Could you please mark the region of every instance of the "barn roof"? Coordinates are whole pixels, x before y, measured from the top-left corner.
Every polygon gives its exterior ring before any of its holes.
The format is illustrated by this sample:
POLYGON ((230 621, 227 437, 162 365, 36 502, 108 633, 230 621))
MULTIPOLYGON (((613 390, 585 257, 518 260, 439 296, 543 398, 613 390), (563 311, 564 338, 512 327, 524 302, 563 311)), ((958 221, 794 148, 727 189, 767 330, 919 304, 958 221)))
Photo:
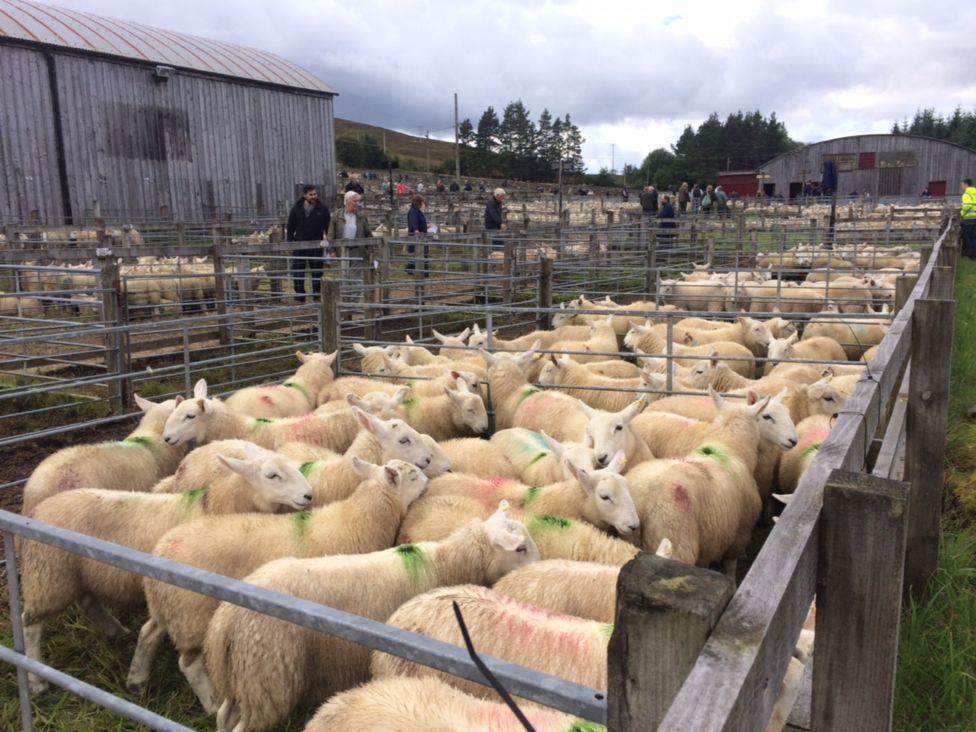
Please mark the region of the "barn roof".
POLYGON ((807 144, 778 155, 759 166, 760 170, 785 157, 801 154, 813 148, 826 144, 846 140, 873 138, 885 138, 896 137, 901 139, 916 140, 929 143, 936 143, 953 146, 975 155, 976 151, 960 144, 947 140, 920 135, 901 133, 864 133, 866 134, 844 136, 807 144))
POLYGON ((336 92, 304 69, 278 56, 261 50, 144 25, 23 0, 0 0, 0 41, 4 37, 156 64, 329 94, 336 92))

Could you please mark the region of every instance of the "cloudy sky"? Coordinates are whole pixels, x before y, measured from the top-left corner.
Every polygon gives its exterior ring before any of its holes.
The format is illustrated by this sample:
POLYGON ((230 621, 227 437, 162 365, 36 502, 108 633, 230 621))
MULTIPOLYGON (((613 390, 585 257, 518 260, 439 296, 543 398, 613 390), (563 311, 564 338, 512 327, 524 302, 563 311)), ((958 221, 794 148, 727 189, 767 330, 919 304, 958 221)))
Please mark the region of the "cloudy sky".
POLYGON ((794 139, 810 142, 853 133, 888 131, 893 123, 923 106, 949 112, 956 106, 976 108, 976 75, 972 70, 976 11, 972 4, 879 0, 788 3, 751 0, 669 3, 584 0, 439 2, 432 0, 399 3, 361 0, 357 2, 241 0, 217 4, 186 0, 135 4, 121 0, 51 0, 53 4, 263 48, 305 66, 339 91, 336 115, 413 133, 444 137, 452 135, 454 91, 460 94, 460 115, 474 121, 490 103, 500 112, 507 102, 521 97, 535 119, 545 106, 556 114, 570 113, 586 138, 584 153, 590 170, 610 165, 612 143, 616 167, 639 162, 649 150, 671 144, 687 123, 697 125, 713 110, 723 116, 738 109, 777 113, 794 139))

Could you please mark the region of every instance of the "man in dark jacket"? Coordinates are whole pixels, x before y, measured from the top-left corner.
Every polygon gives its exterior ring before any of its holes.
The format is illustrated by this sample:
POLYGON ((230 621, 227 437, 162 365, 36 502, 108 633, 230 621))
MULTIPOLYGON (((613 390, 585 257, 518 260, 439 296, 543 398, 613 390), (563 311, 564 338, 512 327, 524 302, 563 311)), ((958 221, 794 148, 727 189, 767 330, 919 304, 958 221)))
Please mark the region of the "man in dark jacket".
POLYGON ((662 204, 659 211, 656 215, 659 223, 659 227, 658 240, 662 248, 669 248, 673 245, 676 232, 677 222, 675 219, 675 211, 669 195, 665 194, 662 198, 662 204))
MULTIPOLYGON (((506 194, 504 188, 496 188, 492 197, 487 201, 484 216, 484 225, 486 230, 493 231, 502 231, 507 230, 507 225, 504 221, 503 210, 503 205, 506 194)), ((502 239, 492 239, 491 244, 493 249, 503 248, 504 244, 502 239)))
POLYGON ((351 173, 349 181, 344 188, 344 192, 354 191, 360 195, 364 195, 364 189, 359 180, 359 175, 355 173, 351 173))
POLYGON ((311 246, 293 251, 292 266, 292 275, 296 295, 305 295, 305 268, 308 267, 312 280, 312 291, 317 296, 320 291, 321 279, 323 268, 324 248, 329 244, 324 238, 331 219, 329 210, 318 198, 315 186, 306 184, 303 189, 303 197, 296 202, 289 215, 286 227, 286 241, 308 242, 311 246))
POLYGON ((657 214, 658 210, 658 193, 653 185, 648 185, 640 197, 640 202, 644 216, 652 216, 657 214))

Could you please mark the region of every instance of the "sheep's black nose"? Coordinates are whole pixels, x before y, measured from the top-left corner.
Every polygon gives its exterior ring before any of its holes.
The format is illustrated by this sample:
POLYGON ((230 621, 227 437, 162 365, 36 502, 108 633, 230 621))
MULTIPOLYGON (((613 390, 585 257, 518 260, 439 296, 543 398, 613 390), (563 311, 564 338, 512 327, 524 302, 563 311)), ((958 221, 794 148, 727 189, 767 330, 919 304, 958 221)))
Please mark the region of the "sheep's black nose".
POLYGON ((311 502, 313 498, 313 495, 310 493, 308 493, 304 495, 305 500, 311 502))
POLYGON ((604 467, 607 463, 608 459, 608 455, 603 455, 598 457, 596 461, 597 463, 600 467, 604 467))
POLYGON ((790 441, 789 442, 791 446, 791 447, 795 447, 797 444, 797 440, 792 438, 788 440, 790 441))
POLYGON ((630 532, 634 532, 638 530, 641 526, 638 524, 633 524, 628 527, 630 532))

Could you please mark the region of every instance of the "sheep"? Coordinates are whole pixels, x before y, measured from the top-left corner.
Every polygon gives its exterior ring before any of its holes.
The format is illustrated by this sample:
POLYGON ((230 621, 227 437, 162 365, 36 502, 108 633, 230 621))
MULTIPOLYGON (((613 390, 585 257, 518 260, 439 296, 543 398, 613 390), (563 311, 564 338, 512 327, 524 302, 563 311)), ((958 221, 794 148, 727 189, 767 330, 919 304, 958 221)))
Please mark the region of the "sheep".
POLYGON ((801 283, 799 289, 813 291, 823 303, 828 299, 837 302, 841 313, 865 313, 867 305, 873 301, 873 294, 869 277, 867 282, 856 277, 847 276, 839 278, 833 281, 820 283, 808 282, 801 283))
POLYGON ((673 542, 673 555, 676 560, 706 566, 722 560, 727 573, 734 578, 736 561, 743 553, 751 537, 751 531, 760 516, 762 503, 754 478, 759 440, 759 426, 756 418, 768 407, 768 397, 751 406, 728 404, 718 393, 710 392, 718 413, 700 446, 688 457, 681 459, 661 459, 643 463, 626 473, 641 519, 641 547, 657 547, 665 537, 673 542))
MULTIPOLYGON (((513 479, 520 478, 519 472, 513 463, 498 446, 483 438, 458 438, 438 443, 450 461, 453 471, 483 477, 496 477, 513 479)), ((501 433, 496 432, 493 437, 501 433)))
POLYGON ((635 397, 635 391, 648 387, 659 390, 663 389, 667 379, 661 374, 642 372, 637 378, 617 379, 600 376, 587 369, 584 365, 565 355, 557 359, 551 355, 539 373, 538 382, 544 385, 560 386, 560 392, 576 398, 592 407, 608 411, 617 411, 628 405, 635 397))
MULTIPOLYGON (((382 392, 393 396, 403 385, 393 382, 364 377, 341 377, 326 385, 318 394, 317 403, 320 407, 333 401, 344 401, 348 394, 354 394, 361 397, 373 392, 382 392)), ((405 386, 409 386, 417 396, 442 395, 444 387, 454 387, 457 380, 463 380, 472 391, 479 388, 479 378, 474 372, 445 368, 437 377, 417 378, 406 382, 405 386)))
POLYGON ((642 369, 636 365, 618 358, 614 358, 603 361, 595 361, 582 364, 586 369, 595 374, 611 378, 631 378, 641 376, 642 369))
POLYGON ((748 379, 736 373, 725 364, 714 358, 708 362, 705 384, 696 384, 696 388, 702 389, 710 385, 717 391, 721 393, 744 388, 752 388, 770 378, 803 384, 813 383, 823 377, 823 368, 810 364, 790 364, 788 369, 777 371, 774 377, 764 377, 760 379, 748 379))
MULTIPOLYGON (((860 359, 868 348, 880 344, 888 332, 889 324, 879 320, 831 319, 813 319, 805 327, 801 343, 816 338, 825 337, 833 340, 840 344, 845 353, 845 359, 854 361, 860 359)), ((822 312, 837 312, 832 307, 822 312)))
POLYGON ((591 331, 589 338, 583 341, 565 340, 554 342, 547 347, 551 350, 557 352, 567 352, 570 358, 580 363, 596 362, 605 360, 611 355, 618 351, 617 337, 612 324, 612 316, 606 319, 594 322, 590 327, 591 331), (592 356, 582 352, 592 352, 592 356))
POLYGON ((319 417, 344 414, 348 413, 351 407, 355 407, 381 418, 393 418, 402 416, 399 408, 411 395, 411 386, 397 387, 393 394, 386 391, 373 391, 360 396, 353 394, 346 395, 345 399, 329 401, 317 408, 313 414, 319 417))
MULTIPOLYGON (((514 350, 521 350, 532 348, 535 342, 539 341, 539 347, 548 348, 551 344, 561 341, 583 341, 589 339, 592 332, 589 325, 565 325, 559 326, 554 322, 553 330, 537 330, 511 340, 505 340, 492 335, 492 348, 514 350)), ((468 340, 468 346, 475 348, 485 348, 488 344, 488 331, 482 331, 476 323, 468 340)))
MULTIPOLYGON (((373 681, 337 695, 321 706, 305 728, 305 732, 373 732, 377 730, 424 730, 430 732, 453 732, 459 730, 470 732, 522 732, 525 728, 505 704, 473 697, 434 677, 391 677, 373 681)), ((554 710, 532 707, 521 710, 536 732, 582 732, 596 726, 554 710)))
MULTIPOLYGON (((320 454, 321 449, 299 443, 288 443, 280 449, 294 459, 302 461, 300 469, 309 481, 313 491, 312 505, 317 507, 347 498, 361 482, 359 472, 353 467, 353 457, 373 463, 394 459, 399 459, 414 464, 431 477, 448 472, 451 467, 449 460, 433 439, 416 431, 400 419, 385 420, 354 408, 353 413, 363 428, 347 451, 341 455, 330 453, 320 454)), ((198 447, 181 463, 172 480, 153 488, 160 492, 186 492, 210 483, 220 473, 215 454, 227 446, 226 440, 198 447)))
POLYGON ((444 393, 438 396, 422 397, 413 395, 402 401, 398 408, 402 418, 416 430, 429 435, 437 440, 445 440, 471 433, 479 434, 488 430, 488 417, 485 405, 480 394, 471 391, 463 380, 458 380, 456 389, 444 388, 444 393))
POLYGON ((515 481, 495 478, 485 479, 458 473, 434 479, 427 496, 412 507, 401 527, 399 542, 420 537, 429 540, 439 539, 470 518, 483 518, 490 514, 492 506, 500 499, 536 515, 552 515, 582 519, 600 528, 613 529, 622 536, 632 536, 639 527, 636 512, 626 480, 619 474, 624 462, 622 452, 618 452, 607 468, 595 469, 586 464, 578 465, 562 458, 570 479, 544 486, 529 486, 515 481), (457 497, 464 499, 475 499, 475 503, 451 500, 457 497))
MULTIPOLYGON (((770 342, 770 333, 767 327, 761 321, 746 317, 739 317, 737 321, 723 328, 694 329, 690 328, 673 328, 674 340, 679 343, 686 343, 690 336, 691 342, 687 345, 698 346, 722 341, 738 343, 745 346, 756 356, 761 356, 765 354, 770 342)), ((666 325, 654 326, 659 336, 666 337, 666 325)))
MULTIPOLYGON (((670 354, 681 358, 675 358, 680 365, 687 366, 693 365, 695 357, 709 357, 716 354, 725 359, 730 359, 727 364, 738 373, 749 378, 755 371, 755 358, 750 350, 741 344, 729 341, 718 341, 701 346, 691 346, 674 343, 670 345, 670 354)), ((649 322, 642 325, 634 325, 624 338, 625 345, 636 353, 660 356, 668 353, 668 343, 654 332, 653 327, 649 322)))
POLYGON ((549 515, 537 515, 526 517, 526 525, 541 554, 543 559, 564 559, 578 561, 596 562, 621 567, 640 553, 638 547, 621 539, 612 537, 585 522, 549 515))
MULTIPOLYGON (((154 555, 230 577, 243 578, 269 561, 290 556, 308 557, 313 556, 368 553, 391 547, 408 507, 427 490, 427 477, 415 466, 401 460, 391 460, 380 466, 353 457, 351 463, 361 482, 349 498, 321 508, 288 516, 265 516, 247 515, 206 517, 179 526, 160 537, 153 550, 154 555)), ((168 634, 181 658, 179 665, 204 707, 210 713, 217 711, 212 688, 206 675, 201 654, 207 627, 220 602, 215 598, 184 590, 147 578, 143 582, 150 617, 141 630, 126 685, 131 690, 140 692, 148 680, 151 664, 163 636, 168 634)))
POLYGON ((725 302, 725 286, 723 282, 715 280, 684 282, 673 279, 662 279, 658 289, 658 293, 662 300, 683 310, 720 312, 724 310, 725 302))
POLYGON ((317 353, 306 354, 298 350, 295 355, 302 364, 293 376, 279 385, 266 385, 242 388, 224 400, 227 407, 239 413, 253 417, 276 418, 298 416, 309 413, 316 407, 318 394, 326 383, 333 379, 332 366, 338 355, 338 351, 331 354, 317 353))
POLYGON ((376 373, 381 364, 384 364, 391 350, 391 347, 371 346, 367 347, 357 342, 353 344, 353 350, 361 357, 360 364, 360 371, 364 373, 376 373))
POLYGON ((97 487, 107 490, 132 491, 147 491, 161 478, 173 472, 186 452, 186 447, 170 445, 163 440, 164 425, 183 397, 179 397, 156 404, 135 394, 135 402, 144 413, 137 427, 126 437, 119 441, 66 447, 48 456, 34 469, 23 490, 23 514, 29 514, 42 500, 61 492, 83 487, 97 487))
MULTIPOLYGON (((490 585, 510 571, 540 558, 538 551, 523 524, 510 520, 505 503, 488 520, 470 522, 442 542, 404 545, 374 553, 310 559, 282 559, 267 563, 245 579, 258 587, 291 595, 382 621, 411 598, 445 584, 473 583, 490 585)), ((206 664, 222 702, 218 717, 219 730, 266 730, 280 723, 300 701, 315 702, 367 679, 370 653, 367 649, 223 602, 210 622, 205 639, 206 664)))
MULTIPOLYGON (((564 457, 574 464, 592 468, 594 464, 593 449, 581 442, 560 442, 544 432, 537 432, 522 428, 512 428, 495 432, 490 441, 492 448, 503 454, 512 466, 516 477, 523 483, 533 486, 540 486, 558 482, 573 477, 567 473, 563 461, 564 457)), ((472 472, 463 465, 457 465, 458 472, 472 472)))
POLYGON ((781 456, 777 466, 776 479, 777 490, 782 493, 793 493, 800 479, 828 436, 833 420, 833 416, 823 415, 813 415, 800 422, 797 426, 798 444, 781 456))
MULTIPOLYGON (((797 430, 784 399, 789 391, 785 387, 770 399, 767 406, 756 418, 759 428, 760 439, 758 457, 754 477, 764 500, 772 493, 776 462, 783 451, 792 449, 798 442, 797 430)), ((703 441, 710 428, 710 423, 689 419, 679 415, 662 412, 646 412, 634 420, 633 429, 647 444, 657 458, 673 458, 687 456, 703 441)), ((755 392, 749 391, 746 404, 755 404, 759 398, 755 392)))
MULTIPOLYGON (((510 597, 555 613, 564 614, 609 623, 614 623, 616 600, 616 588, 620 567, 597 563, 559 559, 550 561, 544 559, 511 572, 496 583, 492 589, 510 597)), ((656 555, 670 558, 674 548, 670 540, 664 539, 656 550, 656 555)))
POLYGON ((836 341, 831 338, 817 337, 804 340, 798 343, 798 337, 795 333, 785 339, 771 339, 765 369, 766 375, 770 375, 781 361, 788 359, 802 359, 820 362, 847 361, 847 355, 843 347, 836 341))
MULTIPOLYGON (((524 603, 487 588, 465 585, 438 589, 411 599, 394 612, 387 621, 389 625, 457 645, 464 645, 454 614, 454 602, 459 606, 472 641, 480 653, 521 665, 603 691, 607 684, 607 646, 614 626, 591 620, 556 614, 524 603)), ((495 693, 492 689, 386 654, 374 652, 371 664, 372 678, 434 676, 467 693, 483 698, 495 693)))
POLYGON ((474 374, 475 383, 479 383, 486 378, 487 372, 484 366, 473 361, 438 363, 412 366, 381 352, 377 357, 373 370, 365 372, 382 377, 392 377, 400 382, 413 380, 419 377, 424 378, 434 378, 443 376, 447 369, 456 370, 463 367, 467 381, 472 385, 467 374, 474 374))
MULTIPOLYGON (((238 493, 252 497, 248 510, 269 512, 281 505, 294 509, 303 509, 312 501, 311 489, 295 462, 252 445, 245 460, 224 456, 220 458, 233 472, 228 478, 190 493, 176 495, 94 489, 77 489, 52 496, 30 511, 30 518, 145 552, 150 551, 160 537, 173 527, 200 515, 230 510, 239 505, 238 493)), ((28 657, 41 660, 41 641, 44 623, 76 601, 111 638, 127 631, 104 607, 102 603, 124 608, 141 606, 143 599, 141 576, 33 541, 21 540, 18 547, 21 557, 24 625, 28 657)), ((31 689, 34 694, 47 688, 47 682, 32 676, 31 689)))

